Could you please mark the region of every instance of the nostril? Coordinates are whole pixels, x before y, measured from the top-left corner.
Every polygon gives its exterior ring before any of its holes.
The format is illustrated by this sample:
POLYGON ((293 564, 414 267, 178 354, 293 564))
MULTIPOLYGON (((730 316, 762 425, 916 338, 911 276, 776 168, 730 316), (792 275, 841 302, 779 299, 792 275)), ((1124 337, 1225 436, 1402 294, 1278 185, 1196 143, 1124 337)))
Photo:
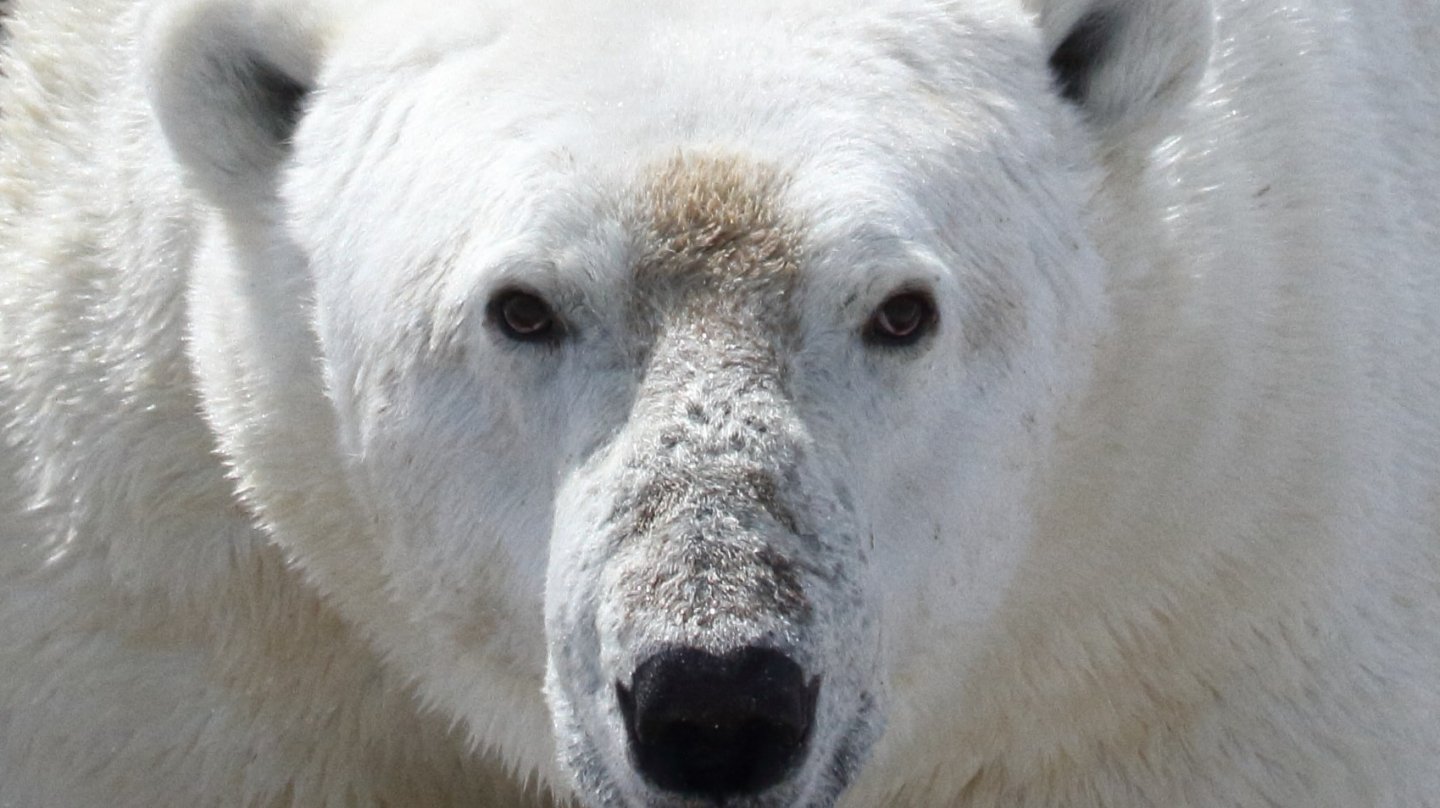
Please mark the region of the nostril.
POLYGON ((691 648, 668 649, 649 658, 636 669, 630 688, 617 683, 617 694, 636 767, 654 785, 667 791, 710 797, 758 793, 780 782, 799 764, 809 736, 819 689, 818 679, 807 685, 800 666, 774 649, 749 647, 722 656, 691 648))

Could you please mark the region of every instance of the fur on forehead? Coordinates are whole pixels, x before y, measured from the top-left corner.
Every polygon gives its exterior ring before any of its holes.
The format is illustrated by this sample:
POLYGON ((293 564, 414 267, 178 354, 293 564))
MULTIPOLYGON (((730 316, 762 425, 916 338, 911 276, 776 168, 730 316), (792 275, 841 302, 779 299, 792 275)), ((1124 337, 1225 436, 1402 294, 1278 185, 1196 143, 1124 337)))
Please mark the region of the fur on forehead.
POLYGON ((643 173, 634 216, 639 248, 634 270, 637 298, 663 308, 680 303, 687 311, 696 305, 711 309, 727 309, 744 303, 761 304, 764 309, 784 308, 798 281, 801 259, 800 222, 783 207, 784 176, 773 166, 723 154, 680 154, 654 164, 643 173))

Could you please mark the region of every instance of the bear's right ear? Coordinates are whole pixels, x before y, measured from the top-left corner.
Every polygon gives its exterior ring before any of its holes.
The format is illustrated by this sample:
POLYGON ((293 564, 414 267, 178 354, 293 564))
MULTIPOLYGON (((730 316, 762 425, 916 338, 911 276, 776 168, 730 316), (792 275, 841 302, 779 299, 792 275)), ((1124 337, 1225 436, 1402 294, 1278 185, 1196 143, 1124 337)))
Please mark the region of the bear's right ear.
POLYGON ((322 47, 321 10, 305 0, 177 0, 163 4, 146 27, 145 57, 150 100, 169 144, 194 183, 215 202, 228 206, 258 204, 274 197, 278 170, 289 151, 290 141, 314 82, 322 47))

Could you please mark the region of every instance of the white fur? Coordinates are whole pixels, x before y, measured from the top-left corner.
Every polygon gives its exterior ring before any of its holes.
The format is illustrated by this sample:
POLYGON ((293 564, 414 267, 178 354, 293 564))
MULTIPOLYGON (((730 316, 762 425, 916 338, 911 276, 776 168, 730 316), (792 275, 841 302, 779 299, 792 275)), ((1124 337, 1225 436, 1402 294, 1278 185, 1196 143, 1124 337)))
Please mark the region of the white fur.
POLYGON ((591 805, 672 805, 631 771, 612 691, 650 650, 675 642, 721 650, 760 641, 782 648, 824 681, 808 758, 788 784, 754 806, 1440 806, 1440 277, 1440 62, 1435 11, 1416 2, 1045 0, 633 3, 268 0, 18 0, 0 89, 0 805, 518 805, 560 794, 591 805), (771 204, 794 226, 802 259, 778 387, 745 331, 722 337, 671 311, 656 331, 635 331, 632 267, 649 246, 641 229, 656 164, 719 155, 776 175, 771 204), (734 491, 705 495, 716 547, 764 547, 797 562, 813 621, 725 601, 713 619, 623 606, 629 583, 664 551, 616 528, 622 501, 660 475, 702 479, 748 465, 776 472, 801 531, 749 520, 734 491), (933 340, 906 354, 876 352, 858 337, 871 311, 896 287, 932 289, 942 317, 933 340), (1124 21, 1078 106, 1061 100, 1045 68, 1050 52, 1098 8, 1124 21), (573 334, 550 348, 509 344, 486 319, 492 293, 519 283, 548 297, 573 334), (292 138, 245 77, 256 62, 311 92, 292 138), (735 434, 739 422, 767 425, 763 438, 735 434))

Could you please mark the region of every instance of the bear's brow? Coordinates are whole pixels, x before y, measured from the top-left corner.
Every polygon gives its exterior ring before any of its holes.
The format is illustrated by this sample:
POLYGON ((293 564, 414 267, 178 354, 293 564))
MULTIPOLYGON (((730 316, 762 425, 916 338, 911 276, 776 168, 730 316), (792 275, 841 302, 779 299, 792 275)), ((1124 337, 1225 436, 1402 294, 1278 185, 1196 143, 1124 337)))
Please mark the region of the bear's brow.
POLYGON ((634 279, 641 294, 647 297, 691 299, 699 292, 702 297, 744 295, 748 289, 777 299, 786 297, 798 280, 800 261, 799 226, 779 205, 783 182, 775 168, 729 155, 680 155, 658 164, 647 173, 640 197, 639 226, 642 249, 634 268, 634 279))

